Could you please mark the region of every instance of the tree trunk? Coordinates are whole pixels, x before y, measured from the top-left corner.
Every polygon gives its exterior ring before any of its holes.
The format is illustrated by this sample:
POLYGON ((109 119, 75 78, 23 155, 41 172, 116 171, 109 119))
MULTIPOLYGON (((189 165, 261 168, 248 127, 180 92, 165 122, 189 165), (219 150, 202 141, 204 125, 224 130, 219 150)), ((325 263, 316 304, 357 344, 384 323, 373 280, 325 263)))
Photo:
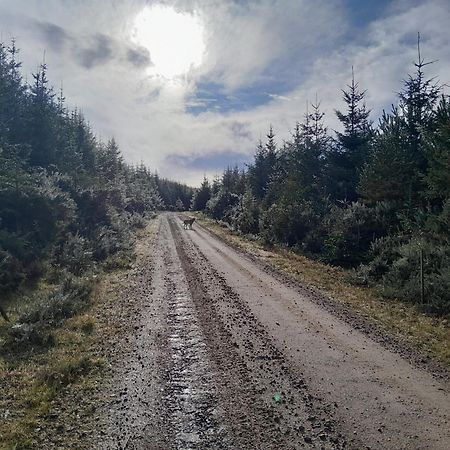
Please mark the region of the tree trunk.
POLYGON ((9 321, 9 319, 6 313, 6 312, 0 304, 0 313, 2 317, 3 317, 5 321, 9 321))

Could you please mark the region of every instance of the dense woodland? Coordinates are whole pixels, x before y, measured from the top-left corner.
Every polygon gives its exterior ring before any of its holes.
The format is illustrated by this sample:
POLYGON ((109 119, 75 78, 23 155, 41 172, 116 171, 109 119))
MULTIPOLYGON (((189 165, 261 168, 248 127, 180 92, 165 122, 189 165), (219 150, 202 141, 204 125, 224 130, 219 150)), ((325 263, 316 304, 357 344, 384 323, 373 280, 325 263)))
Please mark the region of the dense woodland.
POLYGON ((210 182, 206 179, 193 197, 192 209, 205 211, 213 218, 244 234, 252 235, 268 244, 280 244, 327 263, 353 269, 353 282, 377 286, 385 297, 420 304, 427 311, 439 314, 450 313, 450 100, 436 80, 425 77, 424 70, 428 64, 421 58, 420 53, 412 74, 405 79, 391 111, 384 112, 376 127, 372 122, 365 100, 366 92, 360 88, 354 78, 343 92, 343 108, 335 113, 342 125, 342 132, 330 132, 325 125, 319 102, 312 104, 302 121, 297 123, 289 141, 278 144, 271 126, 266 141, 259 143, 252 163, 244 171, 229 167, 219 179, 210 182))
POLYGON ((56 94, 48 82, 46 65, 42 64, 29 84, 22 79, 17 47, 13 41, 9 46, 0 43, 0 311, 6 319, 6 299, 21 290, 25 292, 41 281, 59 288, 43 298, 31 300, 30 310, 18 320, 24 326, 16 331, 25 335, 39 322, 54 322, 82 307, 80 299, 89 297, 89 278, 100 266, 109 267, 121 264, 130 257, 132 229, 145 225, 145 217, 158 209, 188 209, 193 191, 184 185, 160 178, 143 165, 133 166, 125 163, 114 139, 104 143, 96 137, 80 111, 67 109, 62 91, 56 94))

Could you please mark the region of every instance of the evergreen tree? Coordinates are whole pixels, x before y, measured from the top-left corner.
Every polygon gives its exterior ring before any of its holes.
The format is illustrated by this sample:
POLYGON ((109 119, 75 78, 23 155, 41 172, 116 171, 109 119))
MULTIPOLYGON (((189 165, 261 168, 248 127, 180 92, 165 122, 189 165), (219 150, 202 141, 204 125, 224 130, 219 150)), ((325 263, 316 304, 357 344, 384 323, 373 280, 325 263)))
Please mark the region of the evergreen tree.
POLYGON ((425 135, 425 153, 427 157, 428 170, 425 176, 426 188, 425 196, 440 208, 446 199, 450 199, 450 102, 449 97, 442 96, 433 119, 432 131, 428 131, 425 135))
POLYGON ((411 155, 411 159, 417 167, 417 171, 423 174, 426 169, 426 158, 424 154, 422 143, 424 132, 431 123, 433 117, 433 113, 441 91, 441 86, 432 78, 425 78, 424 68, 433 62, 425 62, 421 55, 420 46, 420 33, 417 41, 418 59, 414 64, 416 71, 414 75, 408 75, 408 77, 404 82, 403 90, 399 94, 401 114, 406 126, 408 139, 407 142, 411 155))
POLYGON ((80 170, 89 174, 93 174, 95 170, 96 151, 97 143, 95 138, 90 128, 86 122, 83 115, 78 111, 74 111, 71 116, 70 122, 73 145, 74 145, 73 150, 80 161, 80 166, 75 169, 80 170))
POLYGON ((272 125, 270 126, 265 147, 260 140, 255 156, 255 160, 253 165, 249 166, 249 183, 253 194, 257 199, 262 200, 267 194, 269 185, 275 173, 277 162, 277 158, 275 138, 272 125))
MULTIPOLYGON (((142 216, 162 206, 156 183, 157 178, 144 166, 134 168, 125 164, 116 142, 112 138, 106 145, 96 139, 90 127, 78 111, 70 112, 66 107, 62 89, 57 99, 48 81, 46 64, 42 64, 34 75, 32 86, 24 84, 20 72, 21 63, 16 60, 18 51, 13 40, 9 48, 0 42, 0 289, 3 294, 16 290, 25 282, 35 280, 44 274, 47 267, 66 270, 78 276, 88 269, 89 261, 99 263, 114 254, 130 248, 129 234, 132 228, 142 224, 142 216)), ((182 197, 187 208, 193 191, 184 185, 167 181, 174 198, 182 197)))
POLYGON ((359 190, 366 201, 394 200, 399 204, 399 208, 410 217, 414 216, 418 208, 423 206, 422 202, 423 178, 427 169, 427 160, 423 143, 424 132, 432 125, 433 112, 439 95, 440 87, 431 79, 425 79, 423 68, 428 64, 422 58, 418 44, 418 62, 415 63, 416 71, 414 75, 409 75, 399 96, 400 104, 399 108, 393 107, 390 114, 384 113, 380 121, 378 136, 374 141, 373 149, 363 170, 360 183, 359 190))
POLYGON ((39 69, 33 76, 34 82, 30 87, 31 102, 30 107, 30 119, 28 129, 28 141, 31 147, 30 158, 31 165, 46 168, 51 164, 56 163, 56 156, 55 151, 57 146, 54 120, 56 111, 56 107, 54 99, 55 95, 52 87, 49 86, 47 75, 47 65, 44 63, 40 65, 39 69))
POLYGON ((327 153, 330 140, 326 128, 323 123, 324 114, 320 111, 320 104, 317 102, 312 105, 313 111, 310 113, 306 113, 304 122, 300 124, 296 124, 292 142, 288 147, 285 158, 286 169, 283 173, 283 181, 285 196, 290 197, 294 201, 302 199, 307 199, 318 198, 322 195, 323 187, 323 165, 324 155, 327 153), (292 198, 294 195, 298 199, 292 198))
POLYGON ((191 210, 196 211, 205 211, 207 203, 211 197, 211 187, 208 180, 205 176, 200 187, 195 192, 192 198, 191 205, 191 210))
POLYGON ((373 141, 373 151, 367 163, 362 170, 358 190, 364 201, 373 205, 377 202, 386 201, 394 201, 399 208, 411 204, 413 193, 413 187, 412 182, 415 175, 415 168, 408 146, 404 144, 408 138, 408 132, 403 119, 395 109, 391 114, 384 113, 380 121, 380 130, 373 141))
POLYGON ((23 132, 27 125, 25 114, 27 110, 27 98, 25 94, 26 88, 23 84, 20 72, 21 63, 17 61, 18 50, 13 39, 9 48, 0 42, 0 145, 6 141, 14 145, 23 144, 23 132))
POLYGON ((369 119, 370 110, 366 110, 365 99, 366 91, 360 91, 352 71, 352 79, 351 84, 347 86, 348 90, 343 90, 343 99, 347 107, 346 112, 335 111, 345 131, 336 133, 337 139, 335 144, 327 155, 326 167, 327 191, 334 200, 352 202, 357 200, 357 185, 362 167, 366 160, 369 152, 370 142, 373 136, 372 124, 369 119))
POLYGON ((111 138, 105 146, 101 146, 99 151, 97 153, 96 159, 96 163, 97 169, 101 175, 105 177, 106 180, 112 181, 116 179, 119 175, 122 169, 123 165, 123 159, 121 153, 117 144, 114 138, 111 138))

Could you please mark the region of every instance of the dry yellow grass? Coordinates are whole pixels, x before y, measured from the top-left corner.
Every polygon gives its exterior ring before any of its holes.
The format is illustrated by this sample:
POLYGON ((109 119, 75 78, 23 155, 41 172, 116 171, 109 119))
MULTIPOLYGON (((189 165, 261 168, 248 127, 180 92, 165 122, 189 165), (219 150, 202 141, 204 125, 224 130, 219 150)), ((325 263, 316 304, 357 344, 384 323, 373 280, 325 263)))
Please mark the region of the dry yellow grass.
POLYGON ((445 366, 450 367, 450 326, 448 317, 437 318, 424 314, 414 306, 397 301, 387 301, 377 294, 376 289, 354 286, 349 281, 349 273, 345 270, 327 265, 310 259, 283 248, 275 247, 269 249, 257 241, 247 239, 217 224, 213 221, 199 215, 198 218, 201 224, 229 242, 293 277, 305 285, 352 308, 356 312, 375 324, 381 329, 392 335, 397 335, 409 342, 423 353, 437 360, 445 366))

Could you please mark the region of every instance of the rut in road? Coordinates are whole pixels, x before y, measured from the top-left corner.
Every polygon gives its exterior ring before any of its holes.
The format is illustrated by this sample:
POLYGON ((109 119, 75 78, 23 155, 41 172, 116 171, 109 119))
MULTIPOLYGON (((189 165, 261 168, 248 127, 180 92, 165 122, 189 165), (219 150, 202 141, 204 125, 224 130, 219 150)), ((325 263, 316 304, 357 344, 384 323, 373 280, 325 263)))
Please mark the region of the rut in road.
POLYGON ((287 285, 244 255, 240 254, 197 225, 191 230, 183 230, 177 217, 172 214, 160 215, 160 226, 157 238, 146 259, 138 261, 129 284, 123 288, 123 303, 133 306, 131 316, 135 315, 135 333, 121 344, 123 359, 117 363, 113 398, 107 413, 109 426, 98 448, 163 450, 174 449, 342 449, 449 449, 450 445, 448 387, 379 345, 320 307, 301 288, 287 285))

